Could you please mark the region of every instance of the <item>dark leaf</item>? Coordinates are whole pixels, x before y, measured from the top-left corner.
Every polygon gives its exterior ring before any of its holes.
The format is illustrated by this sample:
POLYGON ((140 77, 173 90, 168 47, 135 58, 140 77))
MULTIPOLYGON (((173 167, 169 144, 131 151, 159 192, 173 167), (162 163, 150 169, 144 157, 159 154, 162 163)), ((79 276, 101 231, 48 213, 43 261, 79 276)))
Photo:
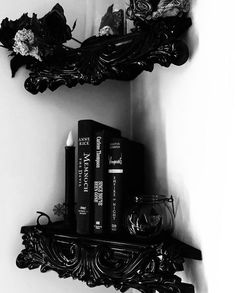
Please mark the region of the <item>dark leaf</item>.
POLYGON ((17 72, 20 67, 26 65, 29 60, 28 57, 26 57, 18 54, 16 55, 11 59, 10 64, 12 75, 12 77, 14 77, 16 72, 17 72))
POLYGON ((7 18, 3 19, 0 30, 0 41, 3 45, 5 47, 11 50, 14 43, 14 38, 17 31, 23 29, 23 28, 27 28, 30 26, 31 18, 29 18, 27 14, 23 14, 20 18, 14 21, 10 20, 7 18))
POLYGON ((122 9, 121 9, 117 11, 113 11, 113 5, 112 5, 108 7, 106 14, 102 17, 101 22, 99 29, 99 30, 106 26, 109 26, 112 30, 114 35, 119 35, 123 34, 124 24, 124 13, 122 9))
POLYGON ((64 10, 62 6, 58 3, 51 9, 54 10, 55 10, 62 14, 64 14, 64 10))
POLYGON ((77 20, 75 20, 74 24, 73 24, 71 32, 72 31, 75 29, 77 22, 77 20))
POLYGON ((112 5, 108 7, 107 12, 107 14, 112 14, 113 12, 113 3, 112 5))
POLYGON ((34 12, 31 20, 31 29, 35 35, 40 36, 43 34, 42 26, 40 20, 38 19, 36 14, 34 12))
POLYGON ((63 8, 58 4, 54 6, 52 10, 48 13, 41 19, 40 20, 43 27, 44 32, 46 35, 46 42, 50 44, 61 44, 71 39, 72 36, 70 27, 66 24, 66 17, 65 17, 63 8))

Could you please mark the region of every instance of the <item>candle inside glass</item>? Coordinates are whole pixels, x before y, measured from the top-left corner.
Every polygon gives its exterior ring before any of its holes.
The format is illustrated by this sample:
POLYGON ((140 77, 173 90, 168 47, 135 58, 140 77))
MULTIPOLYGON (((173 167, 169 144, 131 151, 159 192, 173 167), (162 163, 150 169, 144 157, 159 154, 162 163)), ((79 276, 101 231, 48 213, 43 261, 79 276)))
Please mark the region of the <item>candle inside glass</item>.
POLYGON ((72 133, 70 130, 66 143, 65 150, 65 206, 66 210, 65 215, 65 222, 71 225, 75 225, 75 214, 74 210, 75 200, 75 149, 72 133))

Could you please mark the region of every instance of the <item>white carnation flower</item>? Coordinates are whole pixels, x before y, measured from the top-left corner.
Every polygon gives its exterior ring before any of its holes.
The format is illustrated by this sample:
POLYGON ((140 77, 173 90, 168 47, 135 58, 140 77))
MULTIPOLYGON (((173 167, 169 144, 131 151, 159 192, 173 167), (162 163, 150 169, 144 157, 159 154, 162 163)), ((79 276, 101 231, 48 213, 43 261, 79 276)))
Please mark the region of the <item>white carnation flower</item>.
POLYGON ((34 44, 34 33, 30 29, 28 30, 24 28, 24 29, 17 31, 17 32, 14 38, 15 43, 14 43, 13 47, 13 51, 18 54, 20 54, 23 56, 31 56, 39 60, 39 61, 43 61, 42 60, 39 54, 39 50, 37 46, 33 46, 34 44))
POLYGON ((21 41, 22 42, 28 42, 29 44, 33 44, 34 42, 34 33, 30 29, 28 30, 24 28, 24 29, 17 31, 16 36, 15 34, 14 40, 17 42, 21 41))
POLYGON ((28 55, 29 49, 27 45, 25 43, 17 41, 17 43, 16 41, 13 47, 13 51, 18 54, 22 54, 20 55, 24 56, 28 55))
POLYGON ((29 55, 39 60, 39 61, 43 61, 42 60, 39 54, 39 51, 38 47, 32 47, 30 52, 29 55))
POLYGON ((105 36, 103 35, 107 36, 115 34, 114 33, 111 27, 109 26, 106 26, 102 27, 99 31, 99 36, 105 36))

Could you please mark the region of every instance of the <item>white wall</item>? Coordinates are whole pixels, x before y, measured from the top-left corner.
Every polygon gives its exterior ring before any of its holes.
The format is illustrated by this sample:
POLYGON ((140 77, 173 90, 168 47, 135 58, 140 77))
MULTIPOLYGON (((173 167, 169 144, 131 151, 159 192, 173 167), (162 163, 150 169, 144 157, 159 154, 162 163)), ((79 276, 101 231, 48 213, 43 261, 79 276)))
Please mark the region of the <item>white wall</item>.
MULTIPOLYGON (((131 85, 133 138, 143 141, 148 149, 149 157, 147 165, 149 177, 148 192, 158 192, 175 195, 179 200, 176 222, 176 236, 202 250, 204 262, 186 263, 186 274, 181 275, 185 281, 192 282, 196 285, 197 293, 212 293, 229 292, 232 287, 233 273, 234 243, 232 238, 234 218, 234 186, 235 147, 234 58, 233 1, 222 7, 220 1, 195 1, 193 12, 195 24, 190 33, 192 57, 187 64, 181 67, 161 68, 156 65, 153 73, 144 73, 131 85)), ((31 271, 16 269, 15 259, 22 248, 19 231, 21 226, 35 223, 37 209, 52 214, 53 204, 63 201, 64 191, 64 145, 68 132, 71 128, 76 136, 77 120, 85 118, 92 118, 122 129, 125 135, 129 136, 129 84, 109 81, 97 87, 87 85, 69 89, 62 87, 53 93, 49 92, 33 96, 24 90, 23 83, 27 75, 26 70, 21 69, 13 80, 10 76, 9 60, 5 49, 0 50, 0 123, 1 127, 0 144, 0 190, 2 201, 0 217, 2 228, 0 250, 1 259, 0 274, 0 291, 9 293, 50 292, 91 292, 84 284, 69 279, 61 281, 53 271, 42 275, 38 270, 31 271)), ((40 15, 45 14, 57 1, 63 5, 70 26, 77 17, 78 23, 74 33, 81 41, 95 30, 93 22, 98 16, 90 16, 98 1, 66 0, 68 1, 31 0, 5 1, 1 0, 0 20, 7 16, 11 19, 17 18, 24 12, 36 12, 40 15)), ((92 292, 100 292, 104 288, 94 288, 92 292)))
POLYGON ((132 96, 133 138, 141 140, 145 143, 148 149, 149 159, 147 165, 149 178, 147 192, 158 192, 176 196, 179 200, 176 222, 176 236, 188 243, 202 249, 204 259, 202 263, 195 261, 186 263, 187 272, 182 275, 184 280, 195 284, 197 293, 209 293, 232 292, 233 286, 234 240, 234 214, 235 194, 234 190, 235 158, 235 90, 234 82, 235 74, 234 45, 235 45, 233 16, 234 12, 234 2, 229 1, 223 9, 220 1, 194 1, 193 12, 193 25, 189 35, 192 56, 188 63, 181 67, 172 66, 168 69, 156 65, 153 73, 145 73, 132 83, 131 98, 132 96))
MULTIPOLYGON (((50 272, 42 274, 37 270, 30 271, 18 269, 15 264, 16 257, 23 248, 20 232, 20 226, 34 224, 37 217, 36 211, 43 211, 52 215, 53 205, 64 200, 64 146, 69 130, 72 129, 76 140, 77 136, 77 121, 86 118, 90 118, 121 129, 125 135, 129 136, 130 101, 129 84, 112 81, 108 81, 97 87, 88 85, 78 86, 72 89, 61 87, 53 93, 49 91, 33 96, 24 89, 23 85, 28 73, 25 69, 21 69, 13 80, 10 71, 8 53, 5 49, 1 48, 0 53, 0 168, 0 183, 1 205, 0 219, 2 226, 0 248, 1 261, 0 270, 0 292, 13 293, 50 292, 55 293, 74 292, 91 292, 91 289, 82 283, 71 279, 60 280, 55 272, 50 272)), ((1 1, 0 19, 7 17, 14 19, 20 17, 23 12, 36 13, 41 16, 48 12, 57 2, 63 5, 68 22, 71 26, 77 17, 77 27, 73 35, 83 41, 86 34, 85 27, 92 26, 93 19, 88 13, 91 0, 83 1, 75 0, 53 1, 43 0, 39 1, 33 0, 1 1)), ((103 292, 103 287, 92 289, 92 292, 103 292)), ((104 0, 100 5, 106 10, 107 4, 104 0)), ((114 289, 110 289, 106 292, 114 292, 114 289)))

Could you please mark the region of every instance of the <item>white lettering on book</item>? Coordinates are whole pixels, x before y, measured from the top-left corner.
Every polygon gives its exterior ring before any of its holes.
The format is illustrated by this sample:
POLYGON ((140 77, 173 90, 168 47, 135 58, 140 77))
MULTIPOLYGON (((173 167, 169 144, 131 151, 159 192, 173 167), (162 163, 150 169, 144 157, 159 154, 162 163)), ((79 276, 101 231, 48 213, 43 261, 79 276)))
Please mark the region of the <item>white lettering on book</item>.
POLYGON ((123 170, 124 169, 108 169, 108 173, 111 174, 120 174, 124 173, 123 170))
MULTIPOLYGON (((116 212, 116 186, 117 180, 115 175, 113 178, 113 192, 112 196, 113 194, 112 201, 112 222, 115 222, 116 220, 116 215, 117 217, 116 212)), ((111 224, 112 226, 113 228, 113 224, 111 224)))
POLYGON ((94 203, 97 203, 98 206, 103 206, 103 181, 94 181, 94 203))
POLYGON ((89 145, 90 143, 90 137, 82 137, 78 139, 78 145, 80 146, 89 145))
POLYGON ((82 172, 83 174, 82 165, 82 158, 79 158, 78 163, 78 186, 81 187, 82 187, 82 172))
POLYGON ((88 212, 86 206, 80 206, 78 210, 79 215, 86 215, 88 212))
POLYGON ((99 151, 96 151, 96 167, 97 169, 100 168, 101 157, 101 153, 103 152, 99 151))
POLYGON ((108 159, 109 161, 109 165, 115 166, 118 165, 122 165, 122 155, 119 157, 121 158, 115 159, 111 156, 110 155, 108 159))
POLYGON ((109 144, 110 149, 120 149, 120 142, 112 142, 114 143, 110 143, 110 146, 109 144))
POLYGON ((102 138, 101 136, 97 136, 96 139, 96 161, 95 159, 96 163, 96 168, 100 168, 101 154, 102 153, 101 150, 101 142, 102 138))
POLYGON ((83 155, 84 170, 83 187, 84 192, 89 192, 89 173, 90 157, 90 153, 86 154, 85 152, 83 155))

